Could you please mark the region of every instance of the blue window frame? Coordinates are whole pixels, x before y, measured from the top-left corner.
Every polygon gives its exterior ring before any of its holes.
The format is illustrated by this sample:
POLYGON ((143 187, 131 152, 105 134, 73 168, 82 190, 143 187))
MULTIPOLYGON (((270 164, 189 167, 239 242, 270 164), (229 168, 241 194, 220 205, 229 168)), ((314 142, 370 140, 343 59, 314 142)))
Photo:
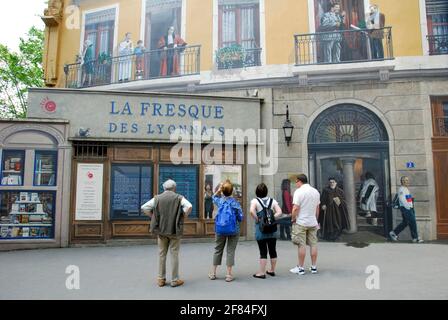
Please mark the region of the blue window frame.
POLYGON ((159 192, 162 193, 163 191, 163 184, 166 180, 171 179, 175 181, 177 186, 175 191, 180 194, 190 201, 193 207, 189 218, 198 218, 199 216, 198 198, 199 194, 199 166, 183 165, 179 166, 171 165, 160 165, 159 170, 159 192))
POLYGON ((34 174, 34 179, 33 186, 56 186, 57 176, 57 151, 35 151, 34 174))
POLYGON ((19 191, 0 191, 0 240, 27 239, 54 239, 55 219, 55 205, 56 191, 21 190, 19 191))
POLYGON ((22 186, 24 183, 23 178, 24 174, 25 154, 25 150, 3 150, 2 154, 1 173, 1 185, 8 185, 22 186))
POLYGON ((144 215, 140 207, 153 197, 152 182, 153 184, 153 169, 151 165, 121 164, 113 164, 111 172, 111 196, 110 215, 112 220, 125 219, 140 219, 144 220, 149 219, 146 215, 144 215))

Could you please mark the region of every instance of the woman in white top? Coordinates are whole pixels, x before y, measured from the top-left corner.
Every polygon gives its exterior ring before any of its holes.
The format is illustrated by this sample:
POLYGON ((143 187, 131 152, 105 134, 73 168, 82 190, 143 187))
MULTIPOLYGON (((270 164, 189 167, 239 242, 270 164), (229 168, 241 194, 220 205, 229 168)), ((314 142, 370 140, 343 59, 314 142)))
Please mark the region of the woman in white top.
POLYGON ((274 217, 277 218, 282 215, 282 211, 275 199, 271 200, 268 196, 268 188, 263 182, 256 187, 256 198, 251 201, 250 212, 255 221, 255 236, 259 247, 260 255, 260 269, 253 277, 261 279, 266 279, 266 273, 271 276, 275 276, 275 269, 277 260, 276 243, 276 232, 268 233, 263 233, 260 229, 259 221, 263 212, 263 207, 270 207, 274 213, 274 217), (267 257, 268 252, 269 252, 271 267, 269 271, 266 271, 267 257))

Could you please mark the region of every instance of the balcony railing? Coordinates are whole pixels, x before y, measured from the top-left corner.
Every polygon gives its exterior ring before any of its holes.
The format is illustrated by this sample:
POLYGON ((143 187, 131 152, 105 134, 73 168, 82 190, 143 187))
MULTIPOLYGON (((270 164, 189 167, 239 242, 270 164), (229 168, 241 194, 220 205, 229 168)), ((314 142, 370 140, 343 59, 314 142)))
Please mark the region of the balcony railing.
POLYGON ((448 54, 448 34, 444 35, 435 35, 427 36, 427 37, 429 44, 429 54, 432 55, 439 55, 448 54))
POLYGON ((238 57, 237 59, 233 60, 230 59, 222 60, 217 57, 216 61, 218 69, 221 70, 225 69, 244 68, 248 67, 261 66, 261 56, 262 48, 254 48, 252 49, 244 49, 242 57, 238 57))
POLYGON ((306 65, 331 64, 354 62, 379 61, 393 59, 393 52, 391 27, 384 27, 386 28, 372 30, 362 29, 324 32, 320 32, 311 34, 301 34, 295 35, 295 62, 297 66, 306 65))
POLYGON ((439 136, 448 137, 448 117, 439 117, 434 120, 436 120, 435 127, 435 136, 439 136))
POLYGON ((134 54, 107 58, 98 59, 81 63, 65 65, 64 70, 66 77, 66 88, 81 88, 121 83, 144 80, 195 75, 200 73, 200 46, 187 46, 164 50, 162 49, 146 51, 141 55, 134 54))

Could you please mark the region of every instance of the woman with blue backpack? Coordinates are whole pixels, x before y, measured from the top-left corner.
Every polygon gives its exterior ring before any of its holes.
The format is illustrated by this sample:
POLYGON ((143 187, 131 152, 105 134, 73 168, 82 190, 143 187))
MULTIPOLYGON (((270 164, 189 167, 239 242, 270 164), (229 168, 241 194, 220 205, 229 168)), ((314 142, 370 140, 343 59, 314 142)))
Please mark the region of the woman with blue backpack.
POLYGON ((234 280, 232 273, 232 269, 235 262, 235 254, 240 232, 240 223, 243 219, 243 213, 240 204, 232 197, 233 191, 233 185, 227 180, 225 183, 221 184, 219 188, 213 196, 213 202, 218 208, 218 212, 215 218, 215 232, 216 236, 215 241, 215 252, 213 258, 213 264, 212 271, 209 275, 209 280, 216 280, 216 275, 217 267, 221 265, 224 248, 227 242, 227 259, 226 257, 227 273, 225 279, 226 282, 230 282, 234 280))
POLYGON ((276 237, 277 225, 276 218, 282 217, 282 210, 276 200, 268 197, 268 188, 263 182, 257 186, 255 193, 257 197, 251 201, 250 212, 255 221, 255 237, 259 246, 260 258, 260 267, 259 272, 253 274, 253 277, 261 279, 266 279, 266 273, 271 276, 275 276, 275 269, 277 260, 276 243, 276 237), (267 258, 268 251, 269 252, 271 268, 266 272, 267 258))

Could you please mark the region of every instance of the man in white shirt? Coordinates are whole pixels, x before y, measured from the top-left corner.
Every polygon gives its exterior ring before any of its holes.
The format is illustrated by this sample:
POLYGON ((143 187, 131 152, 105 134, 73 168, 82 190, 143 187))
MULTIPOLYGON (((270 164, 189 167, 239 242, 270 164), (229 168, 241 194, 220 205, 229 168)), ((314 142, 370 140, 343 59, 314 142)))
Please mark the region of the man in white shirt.
POLYGON ((399 204, 402 215, 403 221, 392 231, 389 234, 393 241, 398 241, 398 234, 400 233, 409 225, 411 233, 412 238, 414 243, 422 243, 423 241, 418 235, 415 213, 414 208, 414 201, 413 197, 408 188, 410 183, 410 179, 406 176, 402 176, 401 179, 401 185, 398 190, 398 194, 399 204))
POLYGON ((317 243, 318 220, 320 200, 320 196, 319 192, 308 184, 307 175, 301 174, 297 178, 296 183, 297 189, 294 194, 293 200, 292 221, 292 240, 294 244, 298 245, 299 264, 289 271, 301 275, 305 275, 304 264, 306 253, 306 245, 310 245, 310 251, 312 264, 310 270, 312 274, 317 273, 317 269, 316 265, 317 259, 317 243))
POLYGON ((181 238, 183 234, 184 217, 189 215, 192 210, 192 204, 184 197, 176 193, 176 183, 172 180, 167 180, 163 185, 164 192, 150 200, 141 207, 145 214, 149 214, 151 221, 150 231, 158 236, 159 256, 159 270, 157 282, 160 288, 166 285, 166 259, 168 250, 170 249, 171 255, 172 275, 171 286, 175 287, 183 285, 184 281, 179 279, 179 253, 181 238))

